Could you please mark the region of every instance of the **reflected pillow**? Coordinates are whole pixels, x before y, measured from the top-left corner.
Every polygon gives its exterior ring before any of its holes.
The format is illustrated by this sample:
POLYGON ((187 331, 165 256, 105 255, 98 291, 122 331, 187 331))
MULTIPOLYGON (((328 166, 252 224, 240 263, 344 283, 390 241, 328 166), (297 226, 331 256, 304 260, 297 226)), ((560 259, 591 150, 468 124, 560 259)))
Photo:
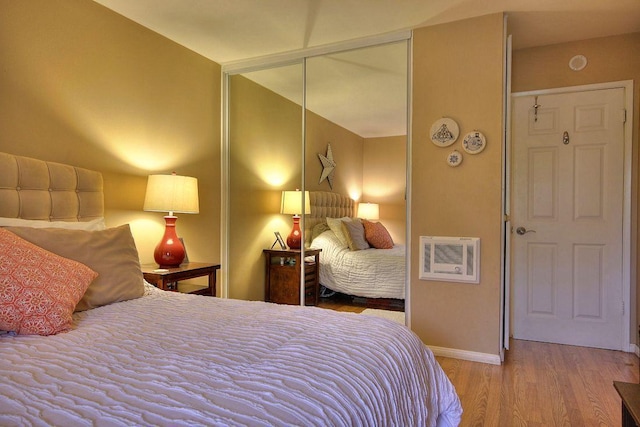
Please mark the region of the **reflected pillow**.
POLYGON ((76 307, 75 311, 81 311, 109 304, 115 302, 128 300, 140 297, 144 294, 143 278, 139 262, 138 253, 128 224, 123 226, 97 231, 73 230, 46 228, 36 228, 10 227, 6 228, 24 239, 58 255, 75 260, 84 264, 99 274, 98 278, 93 281, 76 307))
POLYGON ((352 251, 362 250, 370 248, 369 244, 365 238, 365 231, 363 225, 359 219, 355 219, 352 221, 342 221, 342 225, 343 231, 347 239, 349 249, 352 251))
POLYGON ((21 238, 7 230, 0 228, 0 330, 10 331, 20 334, 50 335, 69 330, 72 324, 72 315, 76 306, 90 284, 96 278, 97 273, 79 262, 56 255, 21 238))
POLYGON ((389 249, 393 248, 394 244, 392 239, 389 233, 385 227, 379 222, 372 222, 367 220, 363 220, 363 224, 365 231, 365 237, 368 243, 373 247, 377 249, 389 249))
POLYGON ((0 217, 0 227, 18 227, 41 228, 57 228, 92 231, 97 230, 103 230, 106 228, 104 218, 102 217, 89 221, 80 222, 76 221, 56 221, 34 220, 30 220, 19 218, 12 218, 0 217))
POLYGON ((321 234, 326 231, 330 230, 330 228, 327 223, 322 222, 315 225, 312 230, 312 240, 313 240, 321 234))
POLYGON ((350 222, 351 218, 347 217, 339 218, 331 218, 327 217, 326 220, 329 227, 334 233, 338 238, 338 239, 345 248, 348 247, 348 242, 345 234, 342 228, 342 221, 350 222))

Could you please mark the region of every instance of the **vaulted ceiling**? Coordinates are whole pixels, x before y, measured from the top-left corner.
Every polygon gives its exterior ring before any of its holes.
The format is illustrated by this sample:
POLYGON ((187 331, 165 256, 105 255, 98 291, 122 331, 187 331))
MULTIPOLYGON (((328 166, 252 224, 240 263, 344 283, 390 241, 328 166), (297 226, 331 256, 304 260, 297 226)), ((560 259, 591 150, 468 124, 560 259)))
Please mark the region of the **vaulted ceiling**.
MULTIPOLYGON (((640 0, 134 0, 94 0, 128 18, 222 65, 229 65, 249 59, 312 48, 325 45, 501 12, 508 13, 508 29, 513 36, 513 48, 517 49, 640 31, 640 0)), ((355 126, 350 129, 363 136, 381 136, 384 132, 369 132, 355 126)), ((343 126, 350 128, 350 123, 367 121, 361 117, 352 119, 345 117, 343 126)))

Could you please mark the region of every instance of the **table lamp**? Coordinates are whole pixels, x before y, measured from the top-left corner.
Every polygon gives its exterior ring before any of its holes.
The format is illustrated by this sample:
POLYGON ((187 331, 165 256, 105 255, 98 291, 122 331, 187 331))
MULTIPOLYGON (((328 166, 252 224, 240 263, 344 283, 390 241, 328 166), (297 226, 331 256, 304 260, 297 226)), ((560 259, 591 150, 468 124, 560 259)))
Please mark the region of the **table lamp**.
POLYGON ((304 192, 297 190, 295 191, 282 191, 281 208, 281 214, 293 214, 293 228, 286 241, 287 245, 290 249, 300 249, 302 242, 302 233, 299 224, 300 218, 300 214, 303 208, 303 193, 304 195, 304 214, 311 214, 308 190, 304 192))
POLYGON ((359 218, 370 220, 379 220, 379 204, 375 203, 359 203, 358 207, 357 216, 359 218))
POLYGON ((154 253, 154 258, 160 267, 178 267, 185 258, 185 249, 176 232, 175 226, 177 218, 173 213, 199 213, 199 205, 197 179, 192 177, 179 176, 174 173, 170 175, 149 175, 144 204, 143 211, 162 212, 169 212, 164 218, 166 223, 164 235, 156 247, 154 253))

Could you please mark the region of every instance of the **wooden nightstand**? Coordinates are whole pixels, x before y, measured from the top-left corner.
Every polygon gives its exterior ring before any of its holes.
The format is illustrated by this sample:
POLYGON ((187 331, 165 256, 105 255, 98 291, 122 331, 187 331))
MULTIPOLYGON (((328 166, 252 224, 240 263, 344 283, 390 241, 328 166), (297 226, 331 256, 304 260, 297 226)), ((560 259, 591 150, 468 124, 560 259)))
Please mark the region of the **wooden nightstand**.
MULTIPOLYGON (((282 250, 264 249, 266 261, 265 294, 265 301, 283 304, 300 305, 300 276, 301 250, 282 250)), ((304 269, 305 287, 305 305, 317 305, 319 298, 319 255, 322 249, 306 249, 305 258, 313 257, 313 261, 306 261, 304 269)))
POLYGON ((197 277, 208 276, 208 287, 192 292, 196 294, 212 296, 216 296, 216 272, 220 268, 220 264, 189 262, 178 267, 165 269, 167 271, 159 271, 157 264, 145 264, 141 265, 144 278, 150 283, 163 290, 178 291, 178 282, 182 280, 192 279, 197 277))
POLYGON ((614 381, 614 386, 621 398, 622 402, 622 427, 637 427, 640 423, 640 385, 635 383, 629 383, 614 381))

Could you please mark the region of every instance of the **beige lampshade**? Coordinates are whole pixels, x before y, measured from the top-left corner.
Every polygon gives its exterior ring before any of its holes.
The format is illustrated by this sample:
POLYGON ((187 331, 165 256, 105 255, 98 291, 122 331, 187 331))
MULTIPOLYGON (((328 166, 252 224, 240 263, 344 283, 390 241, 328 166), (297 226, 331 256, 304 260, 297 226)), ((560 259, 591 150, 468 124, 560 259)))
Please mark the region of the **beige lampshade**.
POLYGON ((294 191, 282 191, 281 208, 280 212, 283 214, 299 215, 302 208, 302 197, 304 193, 304 203, 305 209, 304 214, 311 214, 309 194, 308 190, 304 192, 298 190, 294 191))
POLYGON ((192 177, 173 175, 149 175, 148 180, 143 210, 147 211, 164 212, 174 213, 199 213, 199 204, 197 179, 192 177))
POLYGON ((379 204, 375 203, 359 203, 357 213, 357 217, 370 220, 379 220, 379 204))

